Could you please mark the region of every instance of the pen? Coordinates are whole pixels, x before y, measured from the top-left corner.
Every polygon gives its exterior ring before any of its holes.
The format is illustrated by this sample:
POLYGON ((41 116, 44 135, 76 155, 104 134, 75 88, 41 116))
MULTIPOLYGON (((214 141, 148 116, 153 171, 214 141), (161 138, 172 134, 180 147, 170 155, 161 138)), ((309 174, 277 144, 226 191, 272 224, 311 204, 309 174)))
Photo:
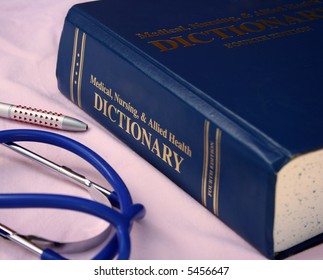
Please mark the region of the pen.
POLYGON ((62 130, 79 132, 87 130, 88 126, 83 122, 77 119, 50 111, 42 110, 24 106, 8 104, 0 102, 0 117, 15 120, 21 122, 33 124, 52 128, 62 130))

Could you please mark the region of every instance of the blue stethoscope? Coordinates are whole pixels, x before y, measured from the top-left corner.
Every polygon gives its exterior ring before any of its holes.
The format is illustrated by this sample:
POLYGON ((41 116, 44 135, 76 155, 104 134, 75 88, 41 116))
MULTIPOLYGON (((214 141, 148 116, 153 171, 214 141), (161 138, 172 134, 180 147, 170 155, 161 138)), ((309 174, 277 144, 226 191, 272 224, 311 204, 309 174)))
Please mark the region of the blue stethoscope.
MULTIPOLYGON (((144 207, 140 204, 133 204, 129 191, 120 177, 112 167, 101 157, 93 151, 79 142, 58 134, 39 130, 33 130, 17 129, 0 131, 0 142, 8 147, 37 161, 79 182, 89 193, 94 200, 71 196, 50 194, 0 194, 0 208, 51 208, 71 210, 82 212, 98 217, 108 222, 113 226, 113 230, 109 227, 96 237, 82 242, 83 247, 91 246, 101 242, 104 238, 110 240, 104 246, 99 253, 95 255, 93 259, 129 259, 131 250, 130 231, 134 221, 142 218, 145 213, 144 207), (114 189, 112 192, 92 182, 81 175, 65 167, 59 166, 52 162, 22 147, 14 142, 28 141, 45 143, 59 147, 69 151, 79 156, 88 162, 99 171, 114 189)), ((30 236, 23 236, 15 232, 4 225, 0 224, 0 237, 13 241, 25 247, 38 254, 41 260, 60 260, 67 259, 60 254, 60 248, 75 247, 76 244, 59 244, 55 247, 55 242, 50 246, 43 248, 38 244, 46 244, 46 240, 38 237, 30 236)))

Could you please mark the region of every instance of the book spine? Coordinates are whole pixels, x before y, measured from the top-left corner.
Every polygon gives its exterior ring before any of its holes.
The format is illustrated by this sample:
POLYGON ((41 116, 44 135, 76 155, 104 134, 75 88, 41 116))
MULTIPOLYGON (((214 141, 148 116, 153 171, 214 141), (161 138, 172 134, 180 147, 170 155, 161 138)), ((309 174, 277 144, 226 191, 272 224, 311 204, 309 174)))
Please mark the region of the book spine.
MULTIPOLYGON (((76 13, 70 13, 65 22, 60 44, 57 67, 57 76, 59 89, 65 96, 95 119, 163 173, 210 211, 245 238, 269 258, 273 257, 272 233, 274 205, 274 191, 275 177, 271 163, 276 162, 281 158, 281 154, 272 151, 271 146, 263 143, 259 144, 257 139, 244 132, 219 112, 208 107, 198 98, 188 94, 187 100, 174 92, 172 79, 166 76, 156 79, 140 69, 126 58, 132 55, 125 46, 116 46, 119 42, 107 34, 109 43, 102 43, 94 35, 98 28, 93 22, 87 21, 76 13), (241 138, 250 140, 241 142, 241 138), (85 31, 81 28, 91 28, 85 31)), ((186 91, 180 86, 176 91, 186 91)))
POLYGON ((221 149, 221 143, 222 131, 203 116, 198 114, 189 106, 172 94, 161 85, 155 83, 112 52, 109 51, 90 36, 79 28, 67 23, 64 28, 62 43, 67 42, 67 49, 61 45, 58 73, 59 88, 70 100, 89 114, 105 127, 111 131, 137 152, 179 184, 185 186, 188 178, 194 188, 190 188, 189 193, 216 215, 218 214, 218 189, 220 177, 221 149), (71 61, 62 64, 67 58, 71 61))

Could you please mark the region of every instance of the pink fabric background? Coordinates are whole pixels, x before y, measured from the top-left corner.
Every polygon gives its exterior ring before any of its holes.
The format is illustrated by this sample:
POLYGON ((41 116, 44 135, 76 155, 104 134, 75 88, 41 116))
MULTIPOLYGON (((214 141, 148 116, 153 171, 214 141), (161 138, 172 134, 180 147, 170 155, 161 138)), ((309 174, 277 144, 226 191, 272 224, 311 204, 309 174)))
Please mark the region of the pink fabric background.
MULTIPOLYGON (((32 1, 18 0, 0 1, 0 101, 8 103, 30 106, 58 112, 81 119, 89 125, 89 130, 85 133, 58 132, 64 135, 70 137, 88 146, 107 160, 119 173, 128 186, 134 201, 145 205, 147 212, 145 219, 135 225, 132 232, 132 259, 265 259, 262 255, 158 171, 99 125, 91 118, 65 98, 57 89, 55 71, 59 39, 66 13, 73 4, 85 1, 69 0, 36 0, 32 1)), ((94 234, 104 226, 103 222, 68 211, 39 210, 0 210, 0 222, 9 226, 22 233, 32 233, 62 240, 77 240, 94 234)), ((87 197, 84 193, 68 181, 14 153, 3 146, 0 146, 0 166, 1 170, 0 183, 0 193, 15 192, 43 192, 72 194, 87 197)), ((75 157, 48 146, 28 143, 25 146, 60 164, 68 166, 98 182, 104 184, 102 178, 90 167, 75 157)), ((37 259, 34 255, 8 241, 0 239, 0 259, 37 259)), ((323 244, 297 255, 292 259, 323 259, 323 244)), ((0 129, 28 128, 33 129, 45 129, 0 118, 0 129)), ((74 254, 71 258, 90 258, 95 251, 84 254, 74 254)))

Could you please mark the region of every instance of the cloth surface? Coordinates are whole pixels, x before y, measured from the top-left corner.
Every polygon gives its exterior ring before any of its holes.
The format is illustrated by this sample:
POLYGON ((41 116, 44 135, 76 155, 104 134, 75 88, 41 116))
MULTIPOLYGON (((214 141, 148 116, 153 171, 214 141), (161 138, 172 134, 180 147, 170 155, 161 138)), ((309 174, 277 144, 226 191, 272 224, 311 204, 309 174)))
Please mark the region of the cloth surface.
MULTIPOLYGON (((86 1, 74 0, 36 0, 32 1, 16 0, 0 0, 0 102, 23 105, 61 113, 80 119, 89 125, 88 132, 78 133, 52 130, 20 123, 5 119, 0 119, 0 129, 41 129, 59 133, 72 138, 84 144, 102 156, 120 175, 128 187, 134 202, 143 203, 147 212, 145 218, 135 225, 131 233, 132 247, 131 259, 241 259, 254 260, 264 258, 261 254, 162 174, 111 134, 80 109, 69 101, 58 91, 55 73, 59 40, 67 10, 74 4, 86 1)), ((63 241, 79 240, 97 234, 105 225, 102 221, 70 211, 59 211, 39 209, 25 209, 15 210, 0 210, 0 222, 24 234, 35 234, 63 241)), ((65 179, 0 145, 0 166, 1 170, 0 183, 0 193, 17 192, 36 192, 68 194, 87 197, 81 190, 65 179)), ((23 143, 24 146, 62 165, 66 165, 96 182, 106 186, 106 183, 94 169, 74 156, 50 146, 36 143, 23 143)), ((0 259, 38 259, 36 256, 6 240, 0 238, 0 259)), ((323 244, 291 257, 294 259, 323 259, 323 244)), ((90 258, 95 253, 95 249, 85 253, 71 254, 70 257, 77 259, 90 258)))

